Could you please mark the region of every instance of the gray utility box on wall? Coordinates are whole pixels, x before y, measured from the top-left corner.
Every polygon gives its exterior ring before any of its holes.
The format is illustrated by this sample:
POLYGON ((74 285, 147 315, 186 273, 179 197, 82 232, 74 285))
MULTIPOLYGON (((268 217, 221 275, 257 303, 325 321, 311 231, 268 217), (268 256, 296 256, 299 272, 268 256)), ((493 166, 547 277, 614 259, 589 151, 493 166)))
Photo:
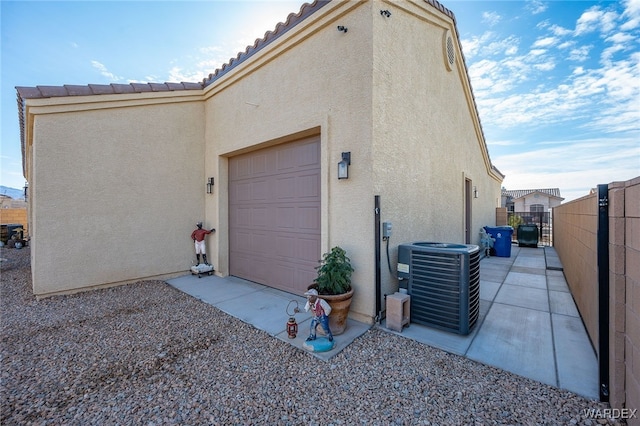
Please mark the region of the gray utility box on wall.
POLYGON ((455 333, 465 335, 470 333, 479 317, 480 263, 480 248, 476 245, 429 242, 415 242, 400 245, 398 255, 398 278, 408 280, 407 289, 411 299, 411 322, 429 326, 455 333))

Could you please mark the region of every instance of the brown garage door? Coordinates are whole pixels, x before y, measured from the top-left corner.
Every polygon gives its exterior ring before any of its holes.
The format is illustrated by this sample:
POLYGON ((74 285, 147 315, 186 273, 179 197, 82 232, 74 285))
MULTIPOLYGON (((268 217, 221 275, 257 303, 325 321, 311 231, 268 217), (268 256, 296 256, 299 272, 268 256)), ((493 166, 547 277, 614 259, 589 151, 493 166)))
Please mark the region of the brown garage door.
POLYGON ((294 293, 303 293, 316 276, 315 268, 320 258, 320 147, 319 136, 263 149, 231 158, 229 165, 230 274, 236 276, 294 293))

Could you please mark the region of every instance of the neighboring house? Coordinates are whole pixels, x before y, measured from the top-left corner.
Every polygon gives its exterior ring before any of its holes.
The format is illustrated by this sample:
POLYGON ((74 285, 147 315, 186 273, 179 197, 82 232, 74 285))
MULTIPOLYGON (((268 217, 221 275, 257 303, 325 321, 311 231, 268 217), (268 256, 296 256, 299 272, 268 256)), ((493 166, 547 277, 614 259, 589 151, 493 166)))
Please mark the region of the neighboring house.
POLYGON ((320 255, 337 244, 346 250, 354 265, 352 318, 372 323, 377 314, 376 283, 380 282, 380 294, 392 293, 399 287, 393 273, 385 267, 386 257, 377 258, 376 223, 392 221, 391 262, 395 264, 398 244, 421 240, 478 244, 480 227, 494 224, 504 176, 491 164, 460 45, 454 15, 435 0, 409 0, 391 3, 373 0, 316 2, 306 5, 201 83, 17 87, 23 140, 24 168, 29 187, 33 289, 36 295, 43 296, 185 273, 195 258, 190 234, 198 220, 218 231, 208 237, 209 258, 220 276, 234 275, 301 295, 314 278, 320 255), (338 165, 345 153, 351 153, 347 179, 338 179, 338 165))
POLYGON ((502 188, 502 207, 506 207, 509 212, 531 213, 540 212, 548 212, 551 208, 559 206, 564 199, 560 196, 560 192, 559 188, 543 189, 517 190, 507 190, 502 188))

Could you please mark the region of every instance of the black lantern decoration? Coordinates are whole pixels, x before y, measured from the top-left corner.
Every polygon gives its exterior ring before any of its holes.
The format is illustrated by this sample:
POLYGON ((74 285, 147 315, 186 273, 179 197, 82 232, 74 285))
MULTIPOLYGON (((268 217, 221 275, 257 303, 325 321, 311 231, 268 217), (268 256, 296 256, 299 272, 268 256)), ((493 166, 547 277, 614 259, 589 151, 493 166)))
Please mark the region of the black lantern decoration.
POLYGON ((214 179, 213 177, 209 177, 206 185, 207 189, 207 194, 212 194, 213 190, 214 183, 214 179))

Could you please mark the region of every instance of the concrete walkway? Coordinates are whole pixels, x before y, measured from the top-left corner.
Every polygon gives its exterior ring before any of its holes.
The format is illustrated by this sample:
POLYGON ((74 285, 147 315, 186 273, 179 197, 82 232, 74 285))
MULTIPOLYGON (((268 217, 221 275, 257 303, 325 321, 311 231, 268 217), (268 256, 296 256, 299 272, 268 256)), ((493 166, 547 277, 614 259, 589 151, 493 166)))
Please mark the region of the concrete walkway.
MULTIPOLYGON (((594 399, 599 399, 597 359, 564 278, 561 265, 553 248, 520 248, 513 245, 510 258, 494 257, 483 259, 480 264, 480 319, 470 334, 464 337, 413 323, 400 333, 386 329, 384 320, 379 326, 386 331, 526 377, 594 399)), ((198 276, 187 275, 167 281, 174 287, 217 307, 223 311, 301 349, 308 334, 309 315, 303 312, 295 316, 300 327, 296 339, 289 339, 286 332, 286 322, 296 303, 303 309, 305 301, 303 297, 284 292, 234 277, 198 276)), ((326 361, 334 356, 369 329, 370 325, 350 320, 346 332, 335 338, 336 347, 328 352, 311 354, 326 361)))

